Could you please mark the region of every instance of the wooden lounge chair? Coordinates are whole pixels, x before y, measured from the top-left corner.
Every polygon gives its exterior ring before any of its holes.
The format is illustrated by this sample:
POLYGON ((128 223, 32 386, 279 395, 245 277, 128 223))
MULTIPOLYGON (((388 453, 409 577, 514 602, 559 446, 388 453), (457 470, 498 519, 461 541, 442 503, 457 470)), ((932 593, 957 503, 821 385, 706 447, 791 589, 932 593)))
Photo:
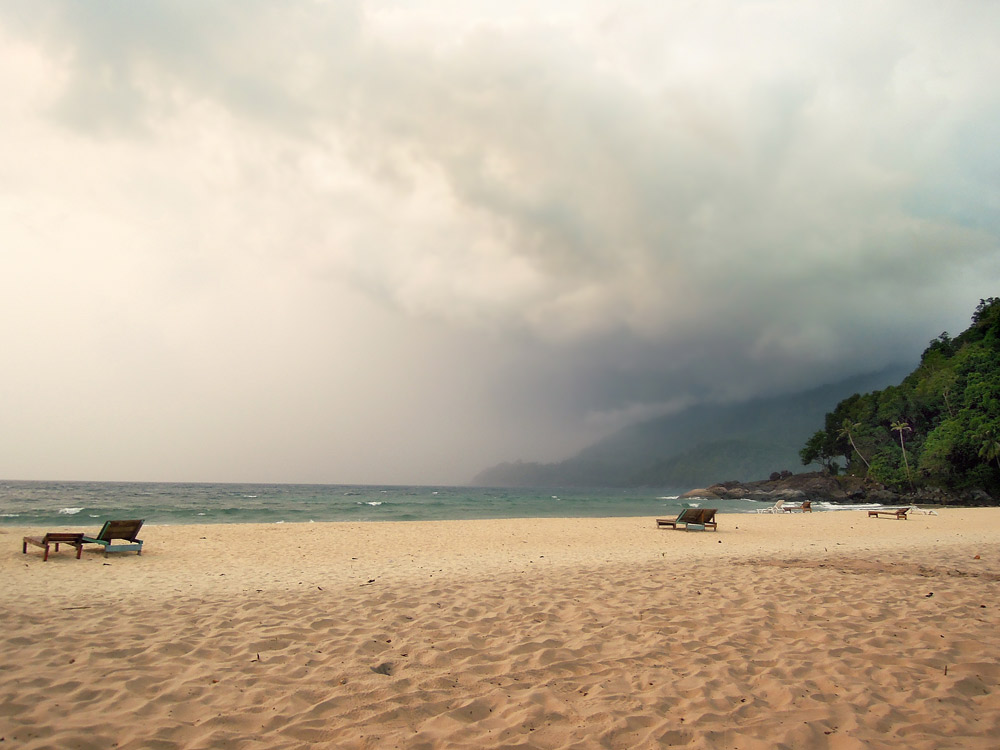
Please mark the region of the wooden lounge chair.
POLYGON ((83 533, 50 532, 41 537, 35 537, 27 536, 23 537, 22 553, 26 555, 28 543, 40 547, 44 549, 43 562, 48 560, 50 549, 50 545, 54 546, 54 550, 58 552, 60 544, 67 544, 76 548, 77 552, 76 557, 80 560, 82 549, 83 533))
POLYGON ((904 508, 868 510, 868 517, 881 517, 894 518, 898 520, 906 520, 910 507, 904 508))
POLYGON ((102 545, 106 557, 108 552, 129 551, 135 551, 141 556, 143 541, 135 538, 143 524, 143 520, 112 520, 106 522, 96 537, 83 536, 82 543, 102 545), (123 540, 127 543, 114 544, 113 540, 123 540))
POLYGON ((717 509, 688 508, 681 511, 675 519, 656 519, 657 528, 669 528, 678 529, 683 525, 684 530, 705 530, 709 528, 717 531, 717 523, 714 519, 717 509))
POLYGON ((786 512, 793 512, 797 511, 806 512, 812 512, 810 500, 804 500, 801 505, 797 506, 783 506, 782 510, 786 512))

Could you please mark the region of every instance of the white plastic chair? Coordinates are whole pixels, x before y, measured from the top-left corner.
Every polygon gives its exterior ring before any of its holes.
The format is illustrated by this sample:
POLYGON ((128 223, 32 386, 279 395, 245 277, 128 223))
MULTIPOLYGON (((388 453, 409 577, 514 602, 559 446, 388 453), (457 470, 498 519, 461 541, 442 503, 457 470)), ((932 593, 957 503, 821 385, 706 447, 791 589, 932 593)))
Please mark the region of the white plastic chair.
POLYGON ((761 514, 776 514, 781 512, 785 501, 783 499, 779 499, 773 506, 766 508, 756 510, 756 513, 761 514))

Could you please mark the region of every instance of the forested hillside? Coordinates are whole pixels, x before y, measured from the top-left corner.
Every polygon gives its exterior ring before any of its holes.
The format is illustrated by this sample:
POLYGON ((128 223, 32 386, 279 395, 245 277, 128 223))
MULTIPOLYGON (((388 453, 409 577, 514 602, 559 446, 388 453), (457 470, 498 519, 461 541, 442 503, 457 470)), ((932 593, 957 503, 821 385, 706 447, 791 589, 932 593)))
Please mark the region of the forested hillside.
POLYGON ((673 415, 649 420, 624 428, 563 461, 551 463, 521 461, 506 463, 486 469, 471 481, 475 485, 555 487, 581 486, 602 487, 657 486, 662 487, 697 487, 725 479, 762 479, 777 471, 795 469, 802 444, 832 407, 848 394, 873 390, 899 381, 912 369, 912 365, 854 377, 799 393, 734 404, 704 404, 673 415))
POLYGON ((1000 299, 992 298, 980 301, 968 329, 953 339, 945 332, 932 341, 922 356, 919 366, 898 385, 844 399, 825 418, 825 428, 814 433, 799 454, 804 465, 819 461, 836 473, 842 470, 854 476, 863 476, 899 490, 934 487, 961 491, 980 487, 995 496, 1000 489, 1000 299))

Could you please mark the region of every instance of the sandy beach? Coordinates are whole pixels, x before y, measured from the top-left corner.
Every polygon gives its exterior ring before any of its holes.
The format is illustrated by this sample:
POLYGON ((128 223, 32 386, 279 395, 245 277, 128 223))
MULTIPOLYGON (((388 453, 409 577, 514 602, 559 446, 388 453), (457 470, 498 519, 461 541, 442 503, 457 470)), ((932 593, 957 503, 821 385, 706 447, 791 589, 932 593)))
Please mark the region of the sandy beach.
POLYGON ((46 530, 0 526, 0 740, 3 748, 483 748, 984 748, 996 748, 1000 724, 1000 509, 941 509, 938 516, 915 516, 906 521, 868 518, 863 511, 719 517, 719 532, 658 531, 652 518, 499 520, 413 523, 146 526, 142 556, 87 548, 79 561, 67 547, 44 563, 38 547, 21 552, 21 536, 46 530))

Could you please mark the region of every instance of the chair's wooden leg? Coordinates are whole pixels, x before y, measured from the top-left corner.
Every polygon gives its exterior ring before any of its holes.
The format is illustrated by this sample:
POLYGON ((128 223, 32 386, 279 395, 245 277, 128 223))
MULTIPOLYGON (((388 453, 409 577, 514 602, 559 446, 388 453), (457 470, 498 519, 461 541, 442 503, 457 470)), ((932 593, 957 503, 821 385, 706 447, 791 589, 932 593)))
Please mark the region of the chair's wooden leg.
POLYGON ((47 561, 49 553, 49 545, 45 543, 44 547, 43 562, 47 561))
POLYGON ((77 545, 77 553, 76 557, 77 559, 81 559, 82 550, 84 545, 80 544, 82 545, 77 545))

